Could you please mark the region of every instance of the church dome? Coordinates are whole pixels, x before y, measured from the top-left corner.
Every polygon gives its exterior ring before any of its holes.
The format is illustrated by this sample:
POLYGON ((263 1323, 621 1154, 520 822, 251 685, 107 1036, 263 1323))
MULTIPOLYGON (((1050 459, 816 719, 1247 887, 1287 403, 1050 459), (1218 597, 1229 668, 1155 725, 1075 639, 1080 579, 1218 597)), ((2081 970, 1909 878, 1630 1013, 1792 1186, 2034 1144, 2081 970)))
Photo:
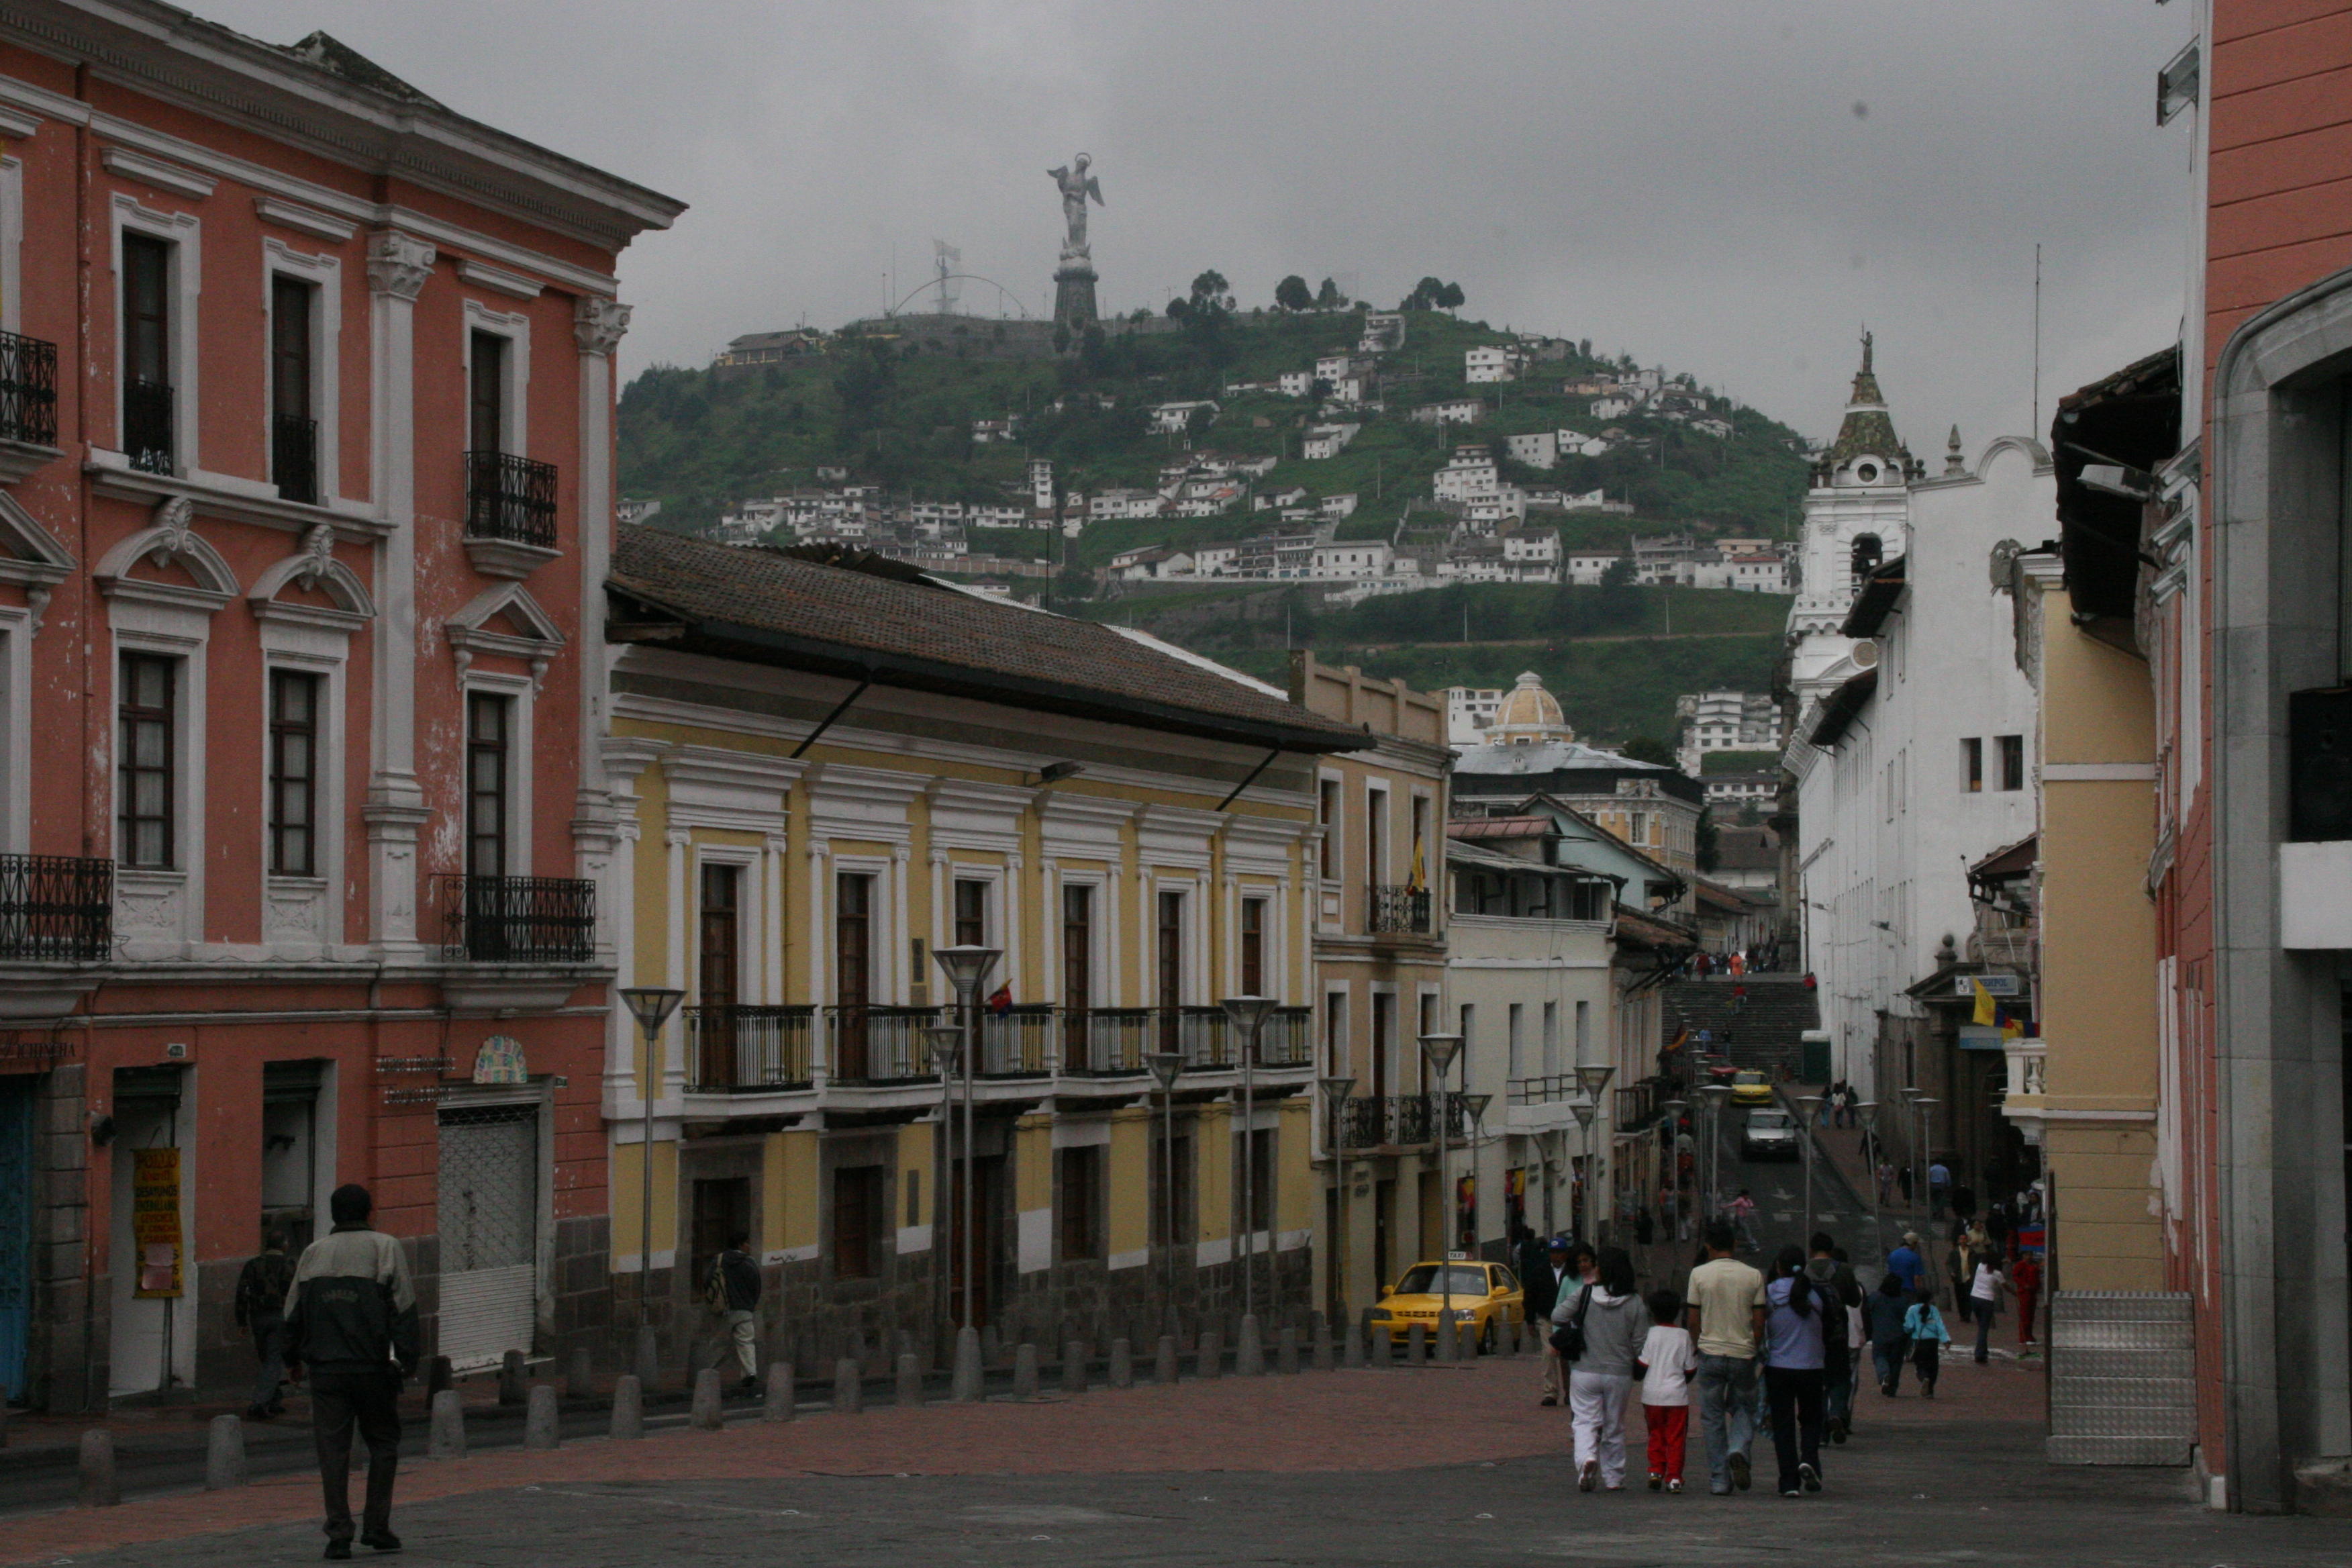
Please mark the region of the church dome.
POLYGON ((1531 671, 1518 675, 1514 689, 1503 697, 1486 731, 1490 743, 1502 745, 1556 741, 1573 742, 1575 733, 1566 722, 1559 703, 1544 687, 1538 676, 1531 671))

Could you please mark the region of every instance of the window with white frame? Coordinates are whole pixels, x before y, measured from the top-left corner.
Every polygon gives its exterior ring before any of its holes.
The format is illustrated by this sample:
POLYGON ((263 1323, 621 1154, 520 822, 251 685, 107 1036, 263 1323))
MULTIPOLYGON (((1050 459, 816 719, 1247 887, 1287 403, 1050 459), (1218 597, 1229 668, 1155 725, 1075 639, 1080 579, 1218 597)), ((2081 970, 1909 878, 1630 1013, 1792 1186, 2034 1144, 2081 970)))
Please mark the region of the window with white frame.
POLYGON ((468 675, 465 693, 464 832, 466 873, 474 878, 525 877, 530 870, 530 834, 531 782, 531 685, 529 678, 509 679, 478 672, 468 675))
POLYGON ((156 473, 183 474, 196 470, 198 385, 197 313, 201 278, 200 222, 191 215, 156 212, 119 193, 112 204, 118 447, 131 467, 156 473))
POLYGON ((267 321, 269 478, 284 500, 326 505, 339 490, 341 264, 332 255, 307 256, 274 237, 266 239, 263 300, 267 321))

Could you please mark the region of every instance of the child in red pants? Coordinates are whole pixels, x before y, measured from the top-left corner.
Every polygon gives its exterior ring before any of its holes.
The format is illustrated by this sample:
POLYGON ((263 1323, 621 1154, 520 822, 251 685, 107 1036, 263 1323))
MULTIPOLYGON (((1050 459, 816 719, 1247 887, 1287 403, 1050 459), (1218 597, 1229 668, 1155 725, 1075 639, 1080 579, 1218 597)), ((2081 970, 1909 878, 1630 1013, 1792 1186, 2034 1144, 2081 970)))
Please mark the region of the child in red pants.
POLYGON ((1698 1367, 1692 1335, 1676 1322, 1682 1314, 1682 1301, 1675 1290, 1660 1289, 1646 1300, 1654 1321, 1642 1350, 1637 1369, 1643 1382, 1642 1396, 1648 1436, 1648 1483, 1651 1489, 1681 1493, 1690 1403, 1690 1380, 1698 1367))

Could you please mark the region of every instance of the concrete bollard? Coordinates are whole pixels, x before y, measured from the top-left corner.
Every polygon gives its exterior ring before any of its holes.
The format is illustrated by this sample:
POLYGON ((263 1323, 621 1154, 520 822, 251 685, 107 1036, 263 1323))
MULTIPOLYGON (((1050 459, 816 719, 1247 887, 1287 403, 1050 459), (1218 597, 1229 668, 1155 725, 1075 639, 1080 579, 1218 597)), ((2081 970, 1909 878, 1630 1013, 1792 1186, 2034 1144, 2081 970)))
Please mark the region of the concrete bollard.
POLYGON ((981 1331, 967 1325, 960 1330, 957 1337, 951 1377, 950 1398, 955 1403, 977 1402, 982 1398, 984 1372, 983 1338, 981 1331))
POLYGON ((1244 1315, 1240 1322, 1236 1346, 1235 1369, 1237 1375, 1251 1376, 1262 1374, 1265 1371, 1264 1355, 1257 1317, 1254 1313, 1244 1315))
POLYGON ((428 1458, 435 1460, 457 1460, 465 1458, 467 1449, 463 1405, 459 1394, 453 1388, 435 1394, 429 1407, 428 1458))
POLYGON ((697 1373, 693 1385, 688 1424, 693 1430, 716 1431, 724 1428, 722 1373, 716 1368, 706 1368, 697 1373))
POLYGON ((1319 1312, 1315 1318, 1312 1342, 1312 1364, 1315 1370, 1321 1372, 1332 1371, 1335 1365, 1335 1349, 1328 1322, 1319 1312))
POLYGON ((247 1479, 247 1453, 241 1416, 232 1414, 215 1416, 209 1423, 205 1488, 209 1490, 228 1489, 244 1486, 247 1479))
POLYGON ((989 1324, 977 1331, 979 1337, 982 1355, 984 1364, 993 1365, 999 1363, 1006 1352, 996 1325, 989 1324))
POLYGON ((78 1502, 84 1508, 115 1507, 121 1501, 111 1434, 102 1428, 83 1432, 80 1441, 79 1459, 79 1468, 78 1502))
POLYGON ((796 1416, 793 1367, 789 1362, 778 1361, 770 1363, 765 1385, 762 1414, 763 1421, 772 1423, 793 1421, 796 1416))
POLYGON ((1223 1357, 1221 1338, 1216 1331, 1203 1329, 1196 1338, 1195 1376, 1203 1379, 1213 1379, 1222 1376, 1223 1357))
POLYGON ((1158 1340, 1155 1356, 1154 1383, 1160 1385, 1171 1385, 1180 1379, 1180 1363, 1176 1338, 1171 1335, 1160 1335, 1158 1340))
POLYGON ((497 1403, 503 1407, 523 1405, 527 1399, 527 1360, 523 1352, 510 1349, 502 1354, 498 1384, 497 1403))
POLYGON ((1113 1341, 1110 1347, 1107 1378, 1109 1386, 1116 1389, 1132 1388, 1135 1383, 1130 1342, 1124 1337, 1113 1341))
POLYGON ((1033 1399, 1039 1394, 1039 1358, 1034 1343, 1023 1342, 1015 1349, 1013 1379, 1013 1393, 1015 1399, 1033 1399))
POLYGON ((856 1359, 845 1357, 837 1360, 835 1367, 832 1408, 835 1414, 861 1414, 863 1407, 863 1366, 856 1359))
POLYGON ((1458 1359, 1458 1337, 1454 1321, 1448 1316, 1441 1315, 1435 1328, 1433 1360, 1440 1363, 1453 1363, 1458 1359))
POLYGON ((1297 1374, 1300 1370, 1300 1347, 1298 1331, 1295 1325, 1285 1325, 1279 1331, 1276 1354, 1276 1371, 1284 1374, 1297 1374))
POLYGON ((901 1407, 919 1407, 925 1403, 924 1380, 920 1359, 913 1352, 902 1352, 896 1359, 896 1403, 901 1407))
POLYGON ((1370 1336, 1369 1327, 1350 1324, 1343 1338, 1341 1348, 1341 1366, 1350 1370, 1362 1369, 1366 1364, 1366 1342, 1370 1336))
POLYGON ((427 1363, 425 1393, 428 1407, 432 1399, 439 1394, 453 1387, 454 1379, 449 1357, 436 1355, 427 1363))
POLYGON ((610 1436, 614 1439, 638 1439, 645 1436, 642 1386, 641 1380, 635 1373, 625 1373, 616 1378, 612 1400, 610 1436))
POLYGON ((1428 1336, 1426 1326, 1419 1321, 1409 1325, 1406 1339, 1406 1360, 1408 1364, 1418 1366, 1423 1363, 1426 1355, 1428 1336))
POLYGON ((1496 1330, 1495 1338, 1497 1352, 1500 1356, 1515 1358, 1519 1353, 1521 1332, 1517 1325, 1498 1322, 1496 1330))
POLYGON ((1088 1366, 1089 1346, 1086 1341, 1079 1339, 1066 1340, 1061 1369, 1061 1388, 1064 1393, 1074 1394, 1087 1393, 1088 1386, 1088 1366))
POLYGON ((593 1397, 594 1391, 594 1378, 593 1354, 586 1346, 578 1346, 573 1349, 569 1359, 566 1378, 565 1395, 576 1401, 593 1397))
POLYGON ((552 1384, 541 1383, 530 1385, 527 1396, 524 1447, 533 1450, 551 1450, 561 1447, 560 1406, 556 1390, 552 1384))
POLYGON ((658 1387, 660 1383, 660 1368, 658 1339, 656 1331, 648 1324, 638 1329, 634 1351, 633 1372, 638 1381, 641 1395, 658 1387))

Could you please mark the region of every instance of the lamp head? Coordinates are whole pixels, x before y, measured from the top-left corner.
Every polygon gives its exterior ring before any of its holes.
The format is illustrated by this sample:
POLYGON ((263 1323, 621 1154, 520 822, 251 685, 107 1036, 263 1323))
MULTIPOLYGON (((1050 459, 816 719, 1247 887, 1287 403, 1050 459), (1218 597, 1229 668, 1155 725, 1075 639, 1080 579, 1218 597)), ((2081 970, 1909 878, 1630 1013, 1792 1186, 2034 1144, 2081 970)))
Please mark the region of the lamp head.
POLYGON ((1328 1077, 1318 1079, 1318 1084, 1326 1097, 1332 1103, 1342 1103, 1350 1098, 1358 1080, 1353 1077, 1328 1077))
POLYGON ((1426 1059, 1442 1079, 1450 1070, 1464 1044, 1464 1037, 1458 1034, 1436 1033, 1419 1036, 1419 1043, 1426 1059))
POLYGON ((950 1025, 928 1026, 923 1032, 929 1039, 934 1068, 944 1077, 952 1074, 957 1067, 964 1032, 961 1026, 950 1025))
POLYGON ((1588 1095, 1595 1100, 1612 1078, 1616 1069, 1611 1065, 1595 1064, 1577 1067, 1576 1071, 1578 1080, 1588 1095))
POLYGON ((1183 1056, 1178 1052, 1154 1052, 1146 1054, 1145 1061, 1162 1091, 1171 1091, 1183 1066, 1183 1056))
POLYGON ((1664 1102, 1661 1109, 1670 1116, 1678 1117, 1688 1108, 1686 1102, 1679 1099, 1673 1099, 1664 1102))
POLYGON ((975 1002, 1002 956, 1000 950, 974 944, 956 944, 933 949, 933 956, 944 972, 960 1002, 967 1006, 975 1002))
POLYGON ((1475 1126, 1482 1121, 1484 1113, 1490 1104, 1493 1097, 1491 1093, 1480 1092, 1462 1096, 1463 1102, 1475 1126))
POLYGON ((1874 1132, 1879 1107, 1878 1102, 1868 1100, 1859 1102, 1856 1108, 1862 1119, 1864 1127, 1867 1131, 1874 1132))
POLYGON ((1710 1109, 1718 1110, 1730 1098, 1732 1090, 1729 1085, 1712 1083, 1703 1087, 1699 1092, 1705 1096, 1710 1109))
POLYGON ((1570 1110, 1582 1129, 1589 1130, 1597 1118, 1598 1106, 1591 1100, 1571 1101, 1570 1110))
POLYGON ((1255 1039, 1267 1018, 1279 1005, 1276 998, 1250 995, 1223 997, 1220 1004, 1229 1020, 1247 1039, 1255 1039))
POLYGON ((648 986, 632 986, 619 988, 618 994, 645 1034, 650 1036, 659 1031, 681 1003, 685 994, 677 988, 648 986))

